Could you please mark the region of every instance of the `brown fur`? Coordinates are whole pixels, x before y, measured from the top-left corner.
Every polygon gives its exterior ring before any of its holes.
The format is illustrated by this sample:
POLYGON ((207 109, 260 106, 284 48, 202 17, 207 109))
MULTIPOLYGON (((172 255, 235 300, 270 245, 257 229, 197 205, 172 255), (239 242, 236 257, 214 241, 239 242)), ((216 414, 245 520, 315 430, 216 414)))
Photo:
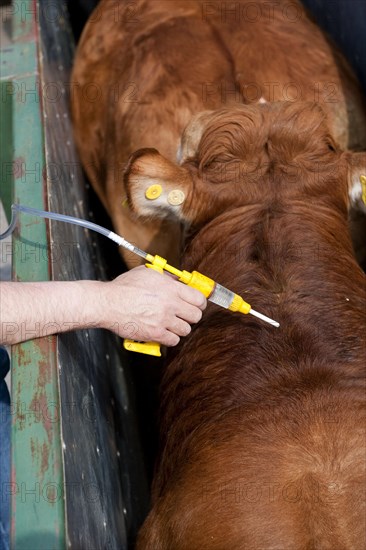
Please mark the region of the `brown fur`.
MULTIPOLYGON (((116 230, 126 238, 153 253, 159 253, 174 262, 179 249, 179 227, 168 222, 140 223, 123 204, 125 197, 122 174, 130 154, 141 147, 155 147, 174 162, 182 131, 192 116, 202 111, 221 108, 225 104, 255 103, 262 95, 267 101, 304 100, 321 102, 328 113, 332 134, 342 147, 361 148, 366 146, 366 116, 358 87, 343 59, 308 17, 299 2, 259 0, 255 3, 244 0, 233 2, 218 0, 141 0, 133 2, 102 0, 85 29, 77 52, 73 74, 72 108, 76 139, 82 161, 91 182, 111 216, 116 230)), ((136 264, 131 258, 124 253, 131 266, 136 264)))
MULTIPOLYGON (((279 103, 220 110, 205 121, 206 126, 196 154, 175 170, 186 190, 192 193, 179 216, 193 224, 183 259, 184 269, 200 271, 246 298, 257 309, 282 323, 278 330, 248 315, 233 314, 211 305, 167 366, 162 386, 161 451, 154 482, 152 510, 140 532, 138 550, 360 550, 366 548, 365 507, 366 460, 365 415, 366 316, 366 281, 353 256, 347 221, 349 171, 353 169, 353 154, 342 152, 331 138, 323 111, 314 105, 279 103), (241 167, 235 180, 232 165, 241 167)), ((158 164, 162 182, 175 177, 170 162, 164 174, 162 158, 146 150, 132 160, 126 175, 126 186, 137 186, 134 174, 144 175, 144 156, 149 172, 154 161, 158 164)), ((131 195, 135 207, 137 187, 131 195)))

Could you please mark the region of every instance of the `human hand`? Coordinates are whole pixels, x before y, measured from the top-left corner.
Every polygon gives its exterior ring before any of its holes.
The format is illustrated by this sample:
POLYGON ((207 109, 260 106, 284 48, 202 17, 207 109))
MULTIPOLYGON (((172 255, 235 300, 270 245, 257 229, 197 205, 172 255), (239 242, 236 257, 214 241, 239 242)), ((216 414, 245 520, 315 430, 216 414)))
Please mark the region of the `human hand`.
POLYGON ((202 293, 177 281, 171 277, 157 272, 144 266, 140 266, 120 276, 112 282, 103 283, 102 315, 102 326, 112 330, 122 337, 143 341, 155 341, 167 346, 174 346, 178 344, 181 336, 187 336, 191 331, 191 324, 199 322, 207 303, 206 299, 202 293))

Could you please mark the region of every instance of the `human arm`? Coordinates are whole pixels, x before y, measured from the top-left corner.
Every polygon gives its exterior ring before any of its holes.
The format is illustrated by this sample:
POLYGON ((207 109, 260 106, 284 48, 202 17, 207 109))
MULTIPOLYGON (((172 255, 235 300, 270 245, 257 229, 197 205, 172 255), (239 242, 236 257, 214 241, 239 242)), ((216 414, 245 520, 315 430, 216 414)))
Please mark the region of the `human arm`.
POLYGON ((206 305, 206 300, 201 293, 167 276, 141 266, 123 274, 111 282, 88 281, 42 282, 29 283, 7 282, 0 283, 0 343, 8 345, 31 339, 76 329, 91 328, 103 328, 111 330, 120 336, 143 341, 155 341, 168 346, 176 345, 179 341, 179 337, 188 335, 191 329, 190 324, 198 322, 206 305))

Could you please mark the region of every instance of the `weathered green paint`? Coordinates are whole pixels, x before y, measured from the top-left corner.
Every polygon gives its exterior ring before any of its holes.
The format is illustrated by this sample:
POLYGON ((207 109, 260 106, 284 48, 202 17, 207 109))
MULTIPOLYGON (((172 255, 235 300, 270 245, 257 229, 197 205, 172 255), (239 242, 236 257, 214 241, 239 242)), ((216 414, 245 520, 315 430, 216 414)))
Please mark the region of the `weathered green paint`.
POLYGON ((12 96, 7 92, 11 89, 11 82, 7 81, 0 81, 0 134, 1 138, 0 151, 0 199, 1 199, 8 219, 10 219, 11 213, 12 194, 13 182, 13 166, 12 162, 13 156, 13 146, 12 115, 12 96))
MULTIPOLYGON (((66 548, 63 462, 61 445, 60 410, 56 350, 56 338, 49 337, 27 342, 12 348, 12 506, 12 547, 18 550, 33 548, 38 550, 66 548)), ((12 169, 5 180, 8 189, 2 191, 8 207, 11 192, 8 186, 13 185, 12 196, 15 201, 38 208, 46 208, 47 184, 44 177, 45 159, 41 110, 37 52, 35 30, 39 7, 35 1, 18 1, 13 3, 13 44, 1 53, 2 60, 1 91, 5 94, 3 127, 11 139, 1 140, 5 145, 1 152, 1 163, 12 161, 12 169)), ((13 278, 19 281, 40 281, 49 280, 50 269, 48 257, 47 227, 45 221, 21 215, 13 240, 13 278)), ((25 331, 31 332, 33 327, 21 327, 25 331)))
MULTIPOLYGON (((1 137, 0 158, 1 173, 0 184, 0 197, 4 205, 6 215, 10 220, 11 212, 10 208, 13 201, 12 190, 13 192, 14 174, 18 168, 14 161, 13 124, 14 120, 13 111, 15 102, 25 102, 35 92, 34 83, 34 77, 37 73, 37 49, 34 41, 12 43, 1 49, 0 80, 0 133, 1 137), (33 75, 33 79, 26 79, 22 76, 33 75)), ((10 13, 16 12, 21 20, 22 6, 17 2, 11 7, 7 7, 10 13)), ((31 32, 34 27, 28 23, 27 32, 31 32)), ((25 16, 25 7, 23 7, 23 19, 25 16)), ((13 22, 13 26, 18 29, 17 25, 13 22)))
MULTIPOLYGON (((12 396, 14 405, 13 428, 13 481, 17 490, 13 503, 13 544, 18 549, 29 547, 29 539, 39 548, 64 548, 64 515, 62 459, 56 353, 54 338, 46 338, 13 347, 12 396)), ((14 103, 14 198, 16 202, 44 209, 44 189, 42 173, 44 168, 43 139, 38 92, 25 99, 20 96, 14 103)), ((49 280, 48 248, 45 222, 22 214, 14 242, 13 269, 14 279, 21 281, 49 280)), ((30 89, 35 89, 35 76, 16 80, 30 89)), ((31 331, 34 327, 25 327, 31 331)))
MULTIPOLYGON (((37 71, 37 57, 36 46, 33 42, 27 43, 14 43, 1 50, 1 80, 5 79, 10 81, 20 75, 33 74, 37 71)), ((12 96, 16 90, 13 90, 11 84, 5 94, 12 96)), ((5 97, 2 94, 2 99, 5 97)))
POLYGON ((35 0, 13 0, 11 8, 9 8, 9 12, 12 16, 12 38, 13 42, 33 42, 34 40, 36 26, 39 19, 39 11, 42 7, 42 0, 39 1, 35 0))

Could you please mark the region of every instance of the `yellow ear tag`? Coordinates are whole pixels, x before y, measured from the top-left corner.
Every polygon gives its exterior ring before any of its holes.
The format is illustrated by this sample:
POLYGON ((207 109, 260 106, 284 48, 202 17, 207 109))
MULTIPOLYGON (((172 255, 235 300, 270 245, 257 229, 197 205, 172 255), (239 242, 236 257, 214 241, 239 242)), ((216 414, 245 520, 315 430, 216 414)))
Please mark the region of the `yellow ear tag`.
POLYGON ((158 198, 162 193, 162 186, 158 184, 157 184, 150 186, 145 192, 145 197, 150 200, 154 200, 158 198))
POLYGON ((126 198, 125 197, 122 201, 122 207, 127 208, 128 208, 128 199, 126 198))
POLYGON ((360 180, 362 188, 362 200, 365 205, 366 205, 366 177, 365 175, 361 175, 360 178, 360 180))

